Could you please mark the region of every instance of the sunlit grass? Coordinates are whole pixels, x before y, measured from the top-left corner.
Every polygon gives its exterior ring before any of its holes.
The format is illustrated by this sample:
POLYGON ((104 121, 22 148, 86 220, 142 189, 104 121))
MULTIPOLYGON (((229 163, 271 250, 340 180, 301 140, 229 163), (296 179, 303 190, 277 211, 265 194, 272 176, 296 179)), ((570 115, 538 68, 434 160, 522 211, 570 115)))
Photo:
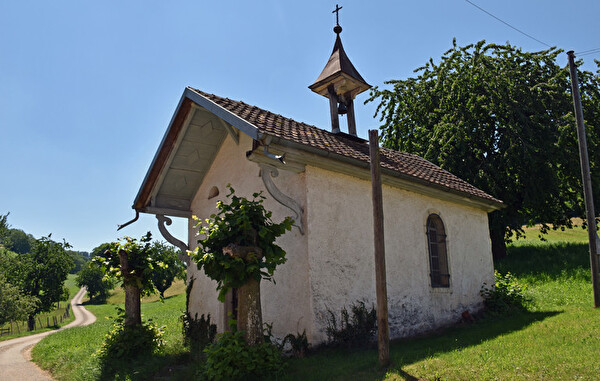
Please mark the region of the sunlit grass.
MULTIPOLYGON (((503 317, 479 319, 474 324, 457 326, 425 337, 392 342, 390 349, 391 367, 381 370, 377 365, 377 349, 348 351, 327 349, 316 351, 305 358, 289 360, 283 380, 550 380, 597 379, 600 372, 600 311, 593 308, 586 230, 579 229, 566 232, 551 231, 546 242, 540 242, 534 229, 527 238, 509 246, 509 256, 495 265, 503 273, 510 271, 522 283, 527 285, 527 294, 534 300, 527 311, 503 317)), ((114 315, 114 305, 92 305, 88 308, 99 317, 98 322, 93 325, 50 336, 34 349, 34 358, 60 380, 95 380, 99 373, 98 364, 92 355, 100 346, 111 322, 104 317, 114 315)), ((135 366, 131 379, 150 379, 158 374, 165 379, 192 379, 200 365, 198 361, 192 361, 188 351, 182 346, 181 324, 178 318, 185 306, 184 293, 161 302, 144 303, 143 308, 144 318, 153 318, 159 324, 167 327, 165 352, 135 366)), ((181 292, 185 286, 179 285, 181 292)))
POLYGON ((528 295, 534 300, 528 312, 514 314, 507 317, 481 320, 470 326, 454 328, 425 338, 404 340, 392 343, 390 350, 392 365, 388 370, 377 369, 377 353, 375 349, 346 353, 324 351, 304 359, 290 361, 286 380, 419 380, 550 380, 596 379, 600 373, 600 339, 597 334, 600 330, 600 311, 593 308, 592 292, 586 231, 581 228, 565 232, 551 230, 546 242, 540 242, 534 228, 528 238, 509 247, 509 256, 495 266, 502 272, 511 271, 520 282, 528 285, 528 295))
MULTIPOLYGON (((97 316, 97 321, 89 326, 75 328, 59 332, 48 337, 34 347, 32 353, 34 360, 43 368, 51 371, 55 378, 61 380, 97 380, 100 374, 100 369, 97 359, 94 355, 101 346, 105 336, 110 329, 114 318, 117 314, 116 307, 125 307, 118 303, 114 304, 92 305, 87 303, 86 308, 97 316)), ((165 292, 165 302, 144 300, 142 307, 142 317, 144 321, 151 320, 159 326, 165 326, 164 337, 165 345, 161 354, 140 365, 135 379, 145 380, 152 374, 162 371, 168 372, 169 367, 182 361, 180 360, 189 354, 183 344, 180 316, 185 308, 185 284, 181 281, 174 285, 165 292)))
MULTIPOLYGON (((186 287, 186 283, 182 280, 176 279, 171 286, 165 292, 165 298, 185 293, 186 287)), ((116 287, 115 289, 111 291, 111 294, 107 301, 108 304, 123 304, 125 300, 125 296, 124 289, 120 287, 116 287)), ((158 294, 154 294, 149 296, 142 298, 142 302, 147 303, 157 301, 160 299, 158 294)))

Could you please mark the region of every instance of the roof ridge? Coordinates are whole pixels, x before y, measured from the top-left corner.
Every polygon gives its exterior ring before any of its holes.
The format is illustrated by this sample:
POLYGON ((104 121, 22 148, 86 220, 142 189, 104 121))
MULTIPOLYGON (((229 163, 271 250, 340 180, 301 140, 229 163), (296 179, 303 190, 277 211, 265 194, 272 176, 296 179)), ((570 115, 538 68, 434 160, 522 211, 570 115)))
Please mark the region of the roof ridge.
MULTIPOLYGON (((189 87, 193 91, 204 97, 256 127, 260 132, 302 145, 311 147, 363 162, 369 162, 368 141, 361 138, 351 139, 343 134, 336 134, 304 122, 299 122, 293 119, 257 106, 248 104, 242 101, 237 101, 222 97, 189 87), (280 118, 284 121, 282 122, 275 119, 280 118)), ((502 202, 448 171, 416 154, 384 147, 380 147, 383 153, 382 168, 393 171, 403 177, 408 177, 419 183, 428 183, 452 192, 456 192, 483 200, 497 208, 502 202)))

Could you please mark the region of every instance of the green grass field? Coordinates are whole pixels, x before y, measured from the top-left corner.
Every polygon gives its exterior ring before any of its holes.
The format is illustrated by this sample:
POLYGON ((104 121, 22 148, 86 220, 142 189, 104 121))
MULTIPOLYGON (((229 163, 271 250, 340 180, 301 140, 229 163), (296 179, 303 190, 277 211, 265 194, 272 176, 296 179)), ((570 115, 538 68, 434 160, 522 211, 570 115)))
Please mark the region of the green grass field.
MULTIPOLYGON (((123 289, 117 288, 109 299, 117 303, 100 305, 86 304, 86 308, 97 316, 97 321, 89 326, 75 328, 59 332, 48 337, 34 347, 32 354, 35 361, 43 368, 51 371, 54 377, 60 380, 97 380, 101 374, 98 362, 94 354, 100 347, 104 339, 105 334, 110 330, 116 311, 117 306, 123 308, 123 304, 119 303, 124 297, 123 289)), ((185 285, 183 281, 177 281, 165 293, 164 302, 160 302, 157 297, 145 298, 142 307, 143 320, 150 319, 158 325, 165 327, 164 339, 165 343, 162 353, 137 366, 132 378, 146 381, 152 375, 163 372, 169 373, 169 369, 175 367, 180 363, 188 360, 189 354, 184 346, 179 317, 185 309, 185 285)))
MULTIPOLYGON (((597 379, 600 372, 600 310, 594 310, 593 305, 586 232, 580 228, 566 232, 552 231, 545 242, 538 241, 536 230, 528 229, 527 239, 517 241, 509 247, 509 256, 495 265, 503 273, 510 271, 522 283, 528 286, 527 293, 533 300, 527 311, 500 318, 484 318, 470 325, 460 326, 423 338, 401 340, 392 343, 390 350, 392 366, 385 370, 377 368, 377 353, 376 349, 348 351, 327 349, 315 352, 303 359, 290 359, 287 364, 286 373, 280 380, 548 380, 586 380, 597 379)), ((98 322, 91 326, 61 332, 44 339, 33 351, 34 358, 44 369, 49 369, 58 380, 96 380, 99 374, 98 365, 93 355, 111 325, 106 316, 114 315, 114 305, 90 305, 89 309, 99 317, 98 322)), ((160 325, 166 325, 166 344, 164 353, 132 367, 129 379, 191 379, 199 365, 197 361, 193 361, 182 344, 180 316, 185 304, 184 293, 167 299, 164 304, 155 301, 143 304, 144 317, 153 319, 160 325)))

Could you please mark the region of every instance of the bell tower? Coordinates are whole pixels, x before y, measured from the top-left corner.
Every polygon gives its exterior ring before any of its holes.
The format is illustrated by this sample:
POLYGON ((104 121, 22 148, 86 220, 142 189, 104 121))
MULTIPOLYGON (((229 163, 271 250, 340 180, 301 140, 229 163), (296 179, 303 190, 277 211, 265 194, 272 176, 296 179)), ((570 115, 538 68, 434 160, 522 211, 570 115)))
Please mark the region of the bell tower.
POLYGON ((309 88, 316 93, 324 96, 329 99, 332 128, 332 133, 340 133, 339 115, 346 115, 348 124, 348 134, 356 136, 356 126, 353 101, 355 96, 371 87, 362 77, 355 68, 344 51, 340 37, 343 28, 339 25, 339 10, 343 8, 336 5, 336 9, 331 13, 336 13, 336 26, 332 29, 336 34, 336 38, 333 51, 325 67, 317 79, 309 88))

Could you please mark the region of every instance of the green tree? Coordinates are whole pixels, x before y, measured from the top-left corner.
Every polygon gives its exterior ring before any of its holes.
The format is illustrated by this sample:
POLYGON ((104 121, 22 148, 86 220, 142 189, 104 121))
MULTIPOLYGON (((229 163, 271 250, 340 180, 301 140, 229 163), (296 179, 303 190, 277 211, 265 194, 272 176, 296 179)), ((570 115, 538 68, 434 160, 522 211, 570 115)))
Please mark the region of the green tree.
POLYGON ((141 316, 141 297, 156 292, 156 289, 152 281, 151 275, 156 267, 163 266, 162 262, 156 260, 153 256, 153 251, 151 241, 151 233, 149 232, 139 240, 129 237, 124 237, 121 243, 117 242, 112 244, 109 249, 93 259, 94 262, 99 264, 102 270, 106 276, 113 277, 120 281, 125 291, 125 315, 124 326, 129 327, 139 327, 142 325, 141 316))
POLYGON ((8 225, 7 220, 8 216, 10 212, 4 215, 0 215, 0 245, 4 246, 5 248, 7 245, 7 238, 9 231, 10 225, 8 225))
POLYGON ((104 276, 104 273, 99 265, 94 262, 87 262, 77 275, 76 280, 77 287, 86 287, 90 300, 99 303, 104 303, 109 296, 110 292, 114 287, 114 280, 104 276))
POLYGON ((171 245, 168 245, 162 242, 154 242, 152 246, 153 254, 154 259, 161 262, 162 266, 155 267, 151 275, 152 282, 160 294, 161 298, 164 298, 164 293, 172 284, 175 278, 181 279, 185 279, 186 271, 186 266, 178 257, 178 249, 177 249, 171 245))
POLYGON ((82 252, 69 250, 68 252, 71 257, 73 261, 73 267, 70 272, 72 274, 76 274, 80 272, 87 264, 89 260, 89 258, 83 254, 86 252, 82 252))
POLYGON ((266 210, 262 204, 264 199, 261 193, 254 193, 252 201, 235 195, 234 189, 228 186, 230 191, 228 195, 229 203, 217 201, 217 213, 211 216, 200 229, 205 238, 199 241, 199 245, 193 254, 193 258, 204 271, 208 277, 216 281, 219 294, 219 300, 223 301, 229 289, 238 287, 238 312, 237 329, 245 332, 246 341, 252 345, 262 342, 262 314, 260 304, 260 279, 272 280, 275 268, 286 261, 285 251, 274 242, 280 236, 291 229, 293 220, 289 217, 277 225, 271 219, 272 213, 266 210))
MULTIPOLYGON (((571 227, 570 216, 581 209, 581 188, 572 103, 568 70, 557 65, 556 58, 562 51, 555 48, 533 53, 527 52, 510 45, 487 44, 483 41, 459 48, 454 40, 452 49, 448 50, 437 65, 432 59, 416 71, 418 77, 386 82, 392 89, 373 89, 369 101, 380 101, 376 112, 382 122, 382 142, 385 147, 417 154, 464 179, 470 183, 504 201, 506 208, 490 213, 490 232, 494 258, 506 256, 506 241, 514 233, 518 239, 523 233, 522 226, 542 222, 546 231, 550 225, 571 227)), ((590 151, 598 144, 598 77, 590 73, 582 73, 581 78, 586 110, 586 127, 591 138, 590 151)), ((591 167, 596 168, 600 161, 596 161, 591 167)))
POLYGON ((21 291, 18 287, 13 285, 8 282, 4 274, 0 273, 0 326, 10 321, 18 321, 26 319, 34 311, 39 300, 35 297, 27 295, 23 295, 21 291))
POLYGON ((8 243, 7 248, 14 252, 21 254, 27 253, 31 250, 32 244, 36 239, 30 234, 25 233, 22 229, 9 229, 7 237, 7 241, 8 243))
POLYGON ((23 294, 36 298, 40 301, 28 317, 29 329, 33 331, 35 324, 35 317, 38 313, 49 311, 53 308, 54 303, 68 299, 68 291, 63 285, 73 265, 72 260, 66 249, 71 246, 67 243, 60 243, 52 241, 49 236, 35 241, 30 253, 19 255, 15 264, 9 269, 7 277, 12 284, 19 287, 23 294))

